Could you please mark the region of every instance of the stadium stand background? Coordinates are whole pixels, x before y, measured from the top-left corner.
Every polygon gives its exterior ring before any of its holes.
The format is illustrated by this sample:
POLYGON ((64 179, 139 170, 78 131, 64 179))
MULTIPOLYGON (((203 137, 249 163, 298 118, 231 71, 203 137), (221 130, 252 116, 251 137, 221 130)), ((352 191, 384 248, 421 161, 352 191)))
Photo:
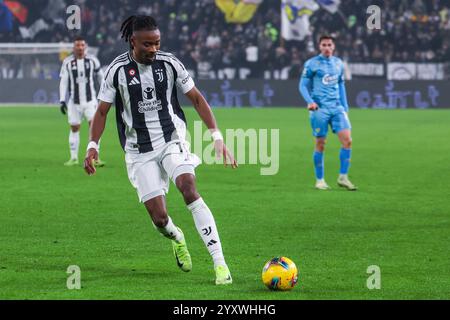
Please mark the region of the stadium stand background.
MULTIPOLYGON (((302 103, 297 91, 298 78, 306 60, 317 53, 317 40, 320 35, 327 33, 337 37, 337 53, 346 63, 346 78, 353 81, 347 85, 350 105, 361 108, 439 108, 450 107, 450 11, 450 0, 362 0, 340 1, 338 13, 333 14, 323 9, 316 11, 310 18, 312 34, 301 41, 287 41, 281 38, 281 0, 263 0, 250 22, 240 24, 227 22, 224 14, 217 6, 214 0, 183 1, 179 0, 154 1, 142 0, 80 0, 72 2, 61 0, 26 0, 12 1, 28 9, 27 21, 11 15, 0 0, 0 52, 2 43, 25 44, 38 47, 42 43, 65 43, 70 45, 75 36, 82 34, 105 67, 119 54, 127 50, 128 45, 120 38, 120 25, 125 18, 133 14, 147 14, 157 17, 162 34, 162 50, 172 52, 184 62, 213 106, 239 107, 244 106, 296 106, 302 103), (70 31, 66 28, 67 5, 80 5, 82 30, 70 31), (382 13, 382 30, 369 30, 366 25, 368 5, 379 5, 382 13)), ((64 55, 27 55, 0 55, 0 103, 58 103, 57 90, 60 65, 64 55)))
MULTIPOLYGON (((170 0, 166 1, 125 0, 106 1, 98 0, 78 1, 82 10, 82 29, 79 33, 84 36, 90 45, 99 48, 98 56, 102 64, 106 65, 127 48, 120 39, 119 30, 121 22, 128 16, 136 13, 154 15, 159 22, 162 33, 162 50, 173 52, 184 62, 187 68, 194 71, 197 78, 206 79, 217 75, 218 70, 229 68, 251 68, 250 78, 262 78, 265 70, 273 71, 289 68, 289 78, 297 78, 304 61, 316 53, 316 38, 323 33, 334 34, 338 39, 338 55, 348 62, 450 62, 450 0, 421 0, 377 1, 365 0, 343 1, 340 5, 340 13, 334 15, 324 10, 317 11, 310 19, 314 34, 303 41, 280 42, 280 7, 278 1, 263 1, 252 20, 245 24, 227 24, 223 14, 216 6, 213 0, 183 1, 170 0), (382 30, 373 32, 366 28, 367 7, 372 4, 380 5, 383 13, 382 30)), ((18 29, 19 23, 14 23, 10 32, 0 32, 0 42, 71 42, 75 34, 65 27, 66 8, 69 2, 50 0, 45 1, 21 0, 22 4, 28 8, 29 14, 26 25, 30 25, 38 19, 43 19, 47 27, 30 39, 24 39, 18 29)), ((12 61, 1 61, 2 68, 18 68, 12 61)))

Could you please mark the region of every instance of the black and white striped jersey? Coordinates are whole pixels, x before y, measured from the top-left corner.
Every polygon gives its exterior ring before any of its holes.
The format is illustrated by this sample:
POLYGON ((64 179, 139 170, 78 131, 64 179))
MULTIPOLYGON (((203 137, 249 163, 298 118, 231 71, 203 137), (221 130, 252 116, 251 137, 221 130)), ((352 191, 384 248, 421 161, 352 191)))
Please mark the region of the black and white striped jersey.
POLYGON ((60 76, 61 80, 60 83, 60 101, 65 101, 67 90, 69 91, 69 101, 77 105, 83 105, 90 102, 97 97, 94 84, 94 74, 98 76, 100 82, 103 77, 99 60, 94 55, 87 55, 81 59, 77 59, 73 54, 64 59, 61 69, 60 76))
POLYGON ((149 65, 140 64, 133 59, 131 53, 127 52, 117 57, 110 65, 107 70, 98 96, 99 100, 110 103, 115 103, 117 124, 121 145, 126 152, 137 153, 145 153, 158 149, 172 140, 184 139, 186 130, 185 117, 177 98, 177 87, 185 94, 194 87, 194 82, 182 63, 173 55, 173 54, 158 51, 154 61, 149 65))

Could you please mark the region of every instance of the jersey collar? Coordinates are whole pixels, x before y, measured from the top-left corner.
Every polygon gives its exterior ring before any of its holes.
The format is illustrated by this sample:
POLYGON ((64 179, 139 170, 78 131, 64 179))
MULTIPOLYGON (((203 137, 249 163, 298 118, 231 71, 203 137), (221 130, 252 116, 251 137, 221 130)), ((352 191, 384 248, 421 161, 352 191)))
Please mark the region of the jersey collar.
POLYGON ((156 60, 156 55, 155 58, 152 62, 153 63, 146 65, 148 64, 144 64, 140 63, 134 59, 133 54, 131 50, 129 50, 128 53, 130 60, 137 64, 138 65, 145 67, 152 66, 154 61, 156 60))
POLYGON ((319 54, 319 57, 325 60, 330 60, 333 56, 333 55, 328 58, 322 54, 319 54))

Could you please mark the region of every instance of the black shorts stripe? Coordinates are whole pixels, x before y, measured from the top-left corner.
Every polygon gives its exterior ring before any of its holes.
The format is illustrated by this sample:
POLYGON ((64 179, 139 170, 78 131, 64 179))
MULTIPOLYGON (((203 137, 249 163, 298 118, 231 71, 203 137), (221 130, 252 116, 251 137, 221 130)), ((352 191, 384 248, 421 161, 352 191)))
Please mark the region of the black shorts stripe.
POLYGON ((162 109, 158 111, 158 115, 160 123, 163 133, 165 142, 168 142, 172 140, 172 134, 175 129, 171 114, 169 112, 169 108, 167 98, 168 81, 166 68, 165 64, 163 60, 155 60, 152 65, 153 79, 154 79, 156 95, 156 99, 162 102, 161 103, 162 109))
POLYGON ((131 80, 135 79, 141 83, 138 66, 133 60, 128 64, 123 66, 126 75, 127 87, 130 98, 130 105, 132 117, 132 128, 136 131, 137 137, 137 141, 138 149, 140 153, 145 153, 153 150, 150 135, 146 123, 145 117, 145 113, 139 111, 139 104, 143 102, 143 96, 142 89, 141 85, 135 85, 131 84, 131 80))

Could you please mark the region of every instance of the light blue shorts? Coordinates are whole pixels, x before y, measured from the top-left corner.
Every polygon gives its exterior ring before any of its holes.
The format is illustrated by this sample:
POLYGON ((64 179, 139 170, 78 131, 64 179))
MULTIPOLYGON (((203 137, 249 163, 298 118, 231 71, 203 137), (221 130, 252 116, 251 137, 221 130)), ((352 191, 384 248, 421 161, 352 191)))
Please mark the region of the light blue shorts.
POLYGON ((330 109, 326 108, 319 108, 318 110, 309 112, 311 126, 313 131, 313 136, 318 138, 327 136, 329 126, 331 126, 333 133, 337 133, 341 131, 346 129, 351 130, 351 124, 346 112, 342 106, 337 108, 330 109))

